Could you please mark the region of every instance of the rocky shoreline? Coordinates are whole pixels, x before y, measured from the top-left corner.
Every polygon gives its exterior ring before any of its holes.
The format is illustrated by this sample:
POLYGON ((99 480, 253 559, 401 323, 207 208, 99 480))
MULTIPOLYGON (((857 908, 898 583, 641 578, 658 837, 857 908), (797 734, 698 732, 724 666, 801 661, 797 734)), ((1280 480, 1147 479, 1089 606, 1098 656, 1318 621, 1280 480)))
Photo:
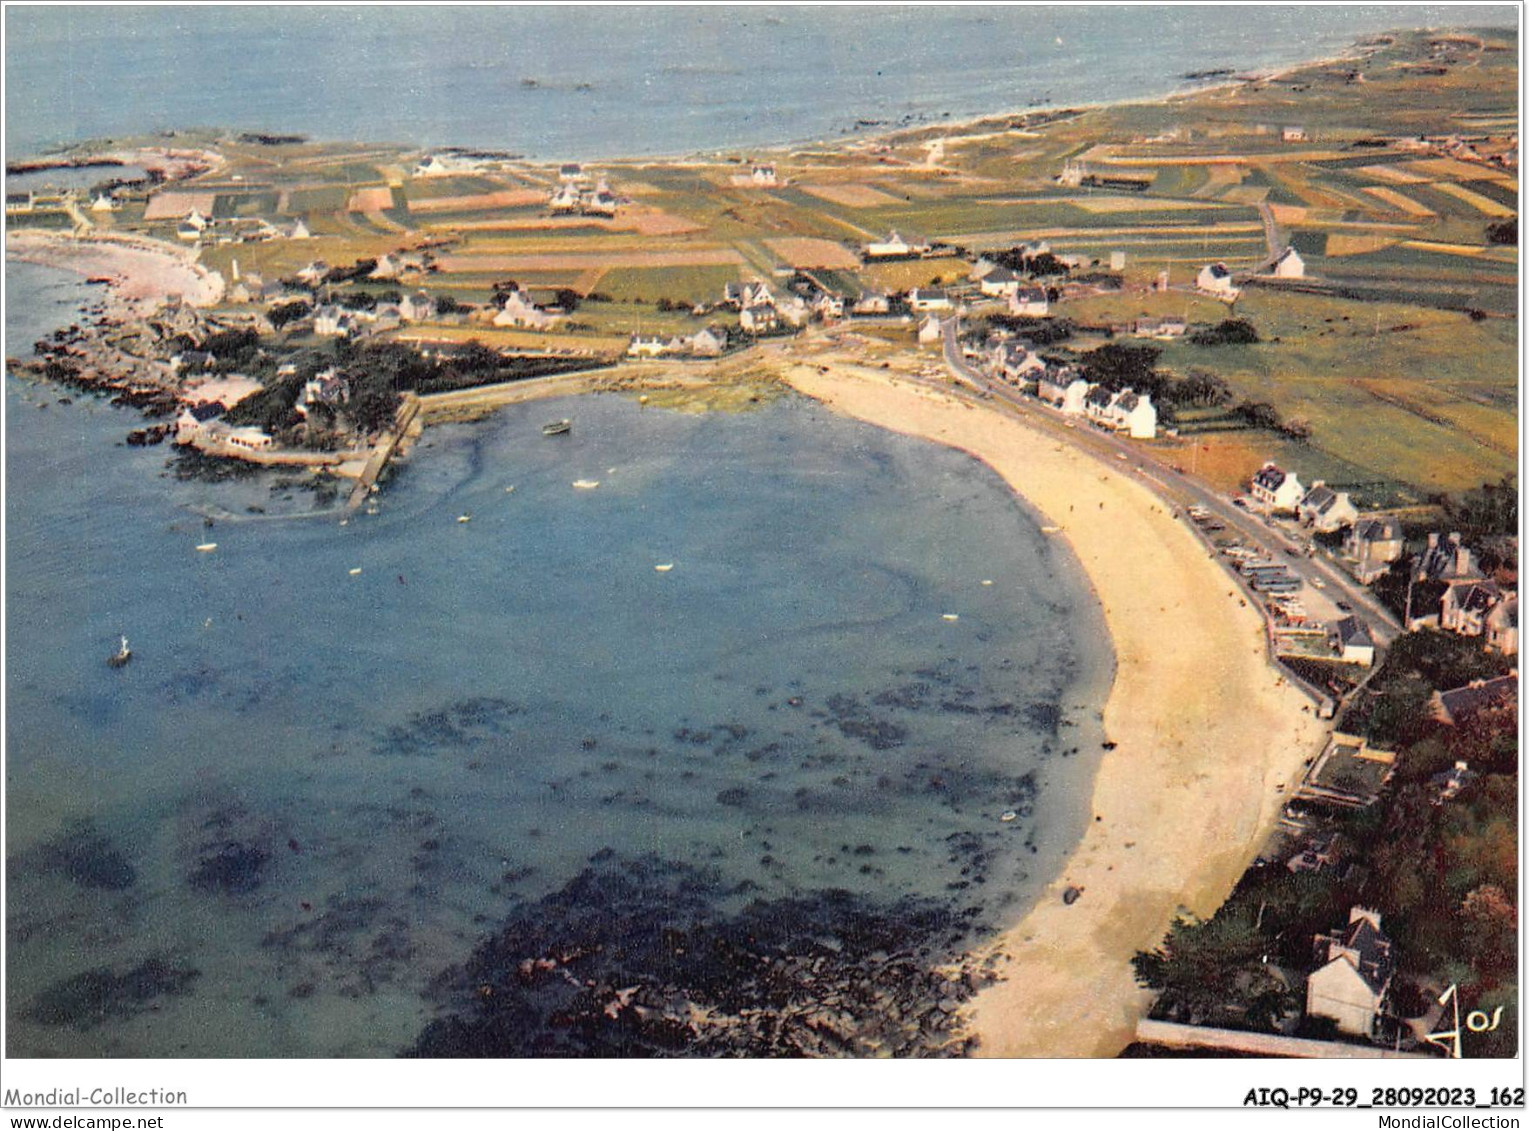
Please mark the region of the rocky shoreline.
POLYGON ((649 857, 629 861, 601 853, 567 886, 539 900, 519 904, 467 962, 440 972, 430 994, 443 1010, 403 1055, 410 1057, 705 1057, 943 1057, 968 1055, 976 1044, 959 1019, 964 1002, 993 981, 994 957, 979 961, 967 954, 974 935, 984 930, 976 906, 958 911, 933 901, 908 897, 882 904, 843 890, 823 890, 789 898, 748 900, 751 884, 728 885, 715 870, 649 857))

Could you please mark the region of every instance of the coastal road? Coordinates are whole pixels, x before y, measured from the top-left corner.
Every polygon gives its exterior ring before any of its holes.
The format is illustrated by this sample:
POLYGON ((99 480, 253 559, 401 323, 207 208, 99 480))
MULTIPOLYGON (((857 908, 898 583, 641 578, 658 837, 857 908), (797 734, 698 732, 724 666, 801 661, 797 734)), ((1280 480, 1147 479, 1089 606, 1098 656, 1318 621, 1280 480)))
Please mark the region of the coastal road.
POLYGON ((1192 504, 1204 508, 1231 533, 1280 562, 1307 585, 1331 600, 1345 602, 1366 620, 1377 645, 1386 646, 1402 628, 1395 616, 1344 572, 1318 556, 1307 557, 1305 535, 1233 504, 1230 499, 1179 470, 1163 454, 1055 410, 1006 386, 993 382, 967 363, 961 353, 955 317, 943 322, 945 363, 953 378, 984 399, 1002 401, 1030 424, 1103 460, 1129 466, 1147 486, 1180 512, 1192 504))

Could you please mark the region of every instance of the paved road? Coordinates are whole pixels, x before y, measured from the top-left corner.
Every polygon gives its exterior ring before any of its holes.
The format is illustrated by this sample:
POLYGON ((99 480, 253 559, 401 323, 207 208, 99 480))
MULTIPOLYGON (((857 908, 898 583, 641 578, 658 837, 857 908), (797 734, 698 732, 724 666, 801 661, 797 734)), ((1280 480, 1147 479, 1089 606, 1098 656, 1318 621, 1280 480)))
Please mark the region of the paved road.
POLYGON ((1144 482, 1181 514, 1189 504, 1203 507, 1231 533, 1286 565, 1290 572, 1327 597, 1349 603, 1367 622, 1377 645, 1385 646, 1402 630, 1399 621, 1346 573, 1320 557, 1305 557, 1305 537, 1234 505, 1229 498, 1172 466, 1177 455, 1165 455, 1136 442, 1101 430, 1075 417, 1070 417, 1008 387, 991 381, 963 359, 956 331, 957 318, 944 321, 944 361, 953 376, 983 399, 998 400, 1010 405, 1025 421, 1102 459, 1130 465, 1144 482))

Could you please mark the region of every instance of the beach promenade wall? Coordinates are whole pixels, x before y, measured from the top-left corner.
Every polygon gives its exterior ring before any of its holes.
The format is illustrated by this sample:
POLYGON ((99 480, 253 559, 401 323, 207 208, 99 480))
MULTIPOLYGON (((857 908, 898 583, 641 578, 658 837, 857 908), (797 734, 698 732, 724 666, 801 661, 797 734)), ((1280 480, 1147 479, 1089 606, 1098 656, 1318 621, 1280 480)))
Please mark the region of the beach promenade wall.
POLYGON ((1277 1035, 1188 1025, 1144 1019, 1137 1023, 1136 1038, 1142 1042, 1174 1048, 1197 1048, 1259 1056, 1319 1059, 1405 1059, 1434 1060, 1439 1058, 1425 1053, 1394 1051, 1372 1046, 1286 1037, 1277 1035))

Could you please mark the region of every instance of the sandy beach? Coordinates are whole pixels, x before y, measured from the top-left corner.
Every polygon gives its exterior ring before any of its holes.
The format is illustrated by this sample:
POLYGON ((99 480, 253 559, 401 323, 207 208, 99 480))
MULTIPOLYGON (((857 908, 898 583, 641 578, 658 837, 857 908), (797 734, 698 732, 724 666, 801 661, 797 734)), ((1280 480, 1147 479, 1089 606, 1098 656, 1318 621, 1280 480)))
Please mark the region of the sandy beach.
POLYGON ((76 237, 56 232, 24 230, 7 233, 6 254, 20 260, 66 269, 88 277, 110 278, 113 298, 127 307, 122 313, 146 313, 174 294, 194 306, 213 306, 222 296, 225 284, 221 275, 196 264, 194 252, 141 237, 95 235, 76 237))
POLYGON ((1105 755, 1093 791, 1094 821, 1057 879, 1025 918, 992 943, 1002 980, 974 998, 965 1016, 986 1057, 1109 1057, 1128 1044, 1150 996, 1135 984, 1129 960, 1135 951, 1157 945, 1178 907, 1208 916, 1222 902, 1252 859, 1284 800, 1276 786, 1294 781, 1326 733, 1304 697, 1280 678, 1267 661, 1260 616, 1240 603, 1225 572, 1156 497, 1127 473, 1052 439, 998 410, 982 408, 876 371, 852 366, 785 365, 781 374, 799 391, 855 418, 967 451, 988 464, 1052 522, 1063 528, 1102 605, 1117 658, 1116 677, 1104 710, 1104 733, 1118 746, 1105 755), (1084 891, 1071 907, 1061 897, 1068 885, 1084 891))

